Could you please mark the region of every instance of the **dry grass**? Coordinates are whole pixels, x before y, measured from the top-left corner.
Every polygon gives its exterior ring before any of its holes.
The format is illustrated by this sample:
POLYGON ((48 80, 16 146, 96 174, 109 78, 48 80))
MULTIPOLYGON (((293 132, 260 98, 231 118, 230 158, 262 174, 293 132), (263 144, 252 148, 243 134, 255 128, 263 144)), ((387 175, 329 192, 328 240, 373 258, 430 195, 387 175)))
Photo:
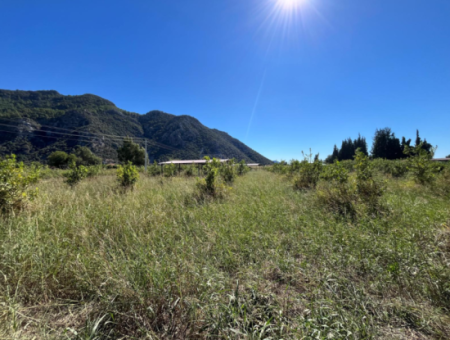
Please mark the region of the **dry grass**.
POLYGON ((72 189, 56 177, 39 183, 40 196, 29 209, 15 216, 4 216, 0 222, 0 338, 5 339, 228 339, 327 339, 450 339, 450 204, 444 196, 404 180, 390 180, 382 200, 387 213, 349 219, 318 206, 314 191, 300 192, 292 190, 291 184, 275 174, 264 172, 252 172, 236 180, 231 194, 226 199, 195 204, 186 199, 194 194, 196 180, 192 178, 150 178, 142 176, 134 191, 118 191, 114 176, 91 177, 72 189))

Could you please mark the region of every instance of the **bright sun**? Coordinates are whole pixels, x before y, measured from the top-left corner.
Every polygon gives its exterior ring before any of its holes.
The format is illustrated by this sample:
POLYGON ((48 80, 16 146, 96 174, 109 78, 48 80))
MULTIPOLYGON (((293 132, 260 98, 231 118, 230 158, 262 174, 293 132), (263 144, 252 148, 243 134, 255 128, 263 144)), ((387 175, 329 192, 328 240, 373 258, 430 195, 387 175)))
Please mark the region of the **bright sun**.
POLYGON ((277 0, 278 5, 284 9, 290 10, 298 8, 305 0, 277 0))

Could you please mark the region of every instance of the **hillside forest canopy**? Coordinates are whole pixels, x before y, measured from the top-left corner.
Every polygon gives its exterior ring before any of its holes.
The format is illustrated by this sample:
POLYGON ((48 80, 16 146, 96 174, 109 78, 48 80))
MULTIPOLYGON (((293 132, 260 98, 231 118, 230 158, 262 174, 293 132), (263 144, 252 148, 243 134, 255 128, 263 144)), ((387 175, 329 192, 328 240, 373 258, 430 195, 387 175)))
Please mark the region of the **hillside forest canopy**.
POLYGON ((128 137, 135 142, 139 141, 142 148, 144 139, 148 141, 148 153, 150 162, 177 159, 200 159, 206 156, 221 158, 243 159, 247 162, 271 165, 271 161, 235 138, 222 131, 206 127, 194 117, 183 115, 178 116, 160 111, 153 110, 141 115, 118 108, 112 102, 95 95, 89 94, 73 96, 66 96, 54 91, 22 91, 0 90, 0 157, 16 153, 17 159, 25 162, 44 161, 52 152, 61 151, 72 155, 79 146, 88 147, 97 157, 114 162, 119 160, 117 150, 122 144, 124 137, 128 137))

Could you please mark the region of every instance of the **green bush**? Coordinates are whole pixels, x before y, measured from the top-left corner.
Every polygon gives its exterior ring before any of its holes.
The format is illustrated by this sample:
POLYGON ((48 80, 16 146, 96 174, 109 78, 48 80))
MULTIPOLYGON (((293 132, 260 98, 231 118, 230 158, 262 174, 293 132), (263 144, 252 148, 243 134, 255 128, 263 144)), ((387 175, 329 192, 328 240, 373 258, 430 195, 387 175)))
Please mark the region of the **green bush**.
POLYGON ((443 167, 441 173, 437 176, 435 184, 433 190, 440 195, 445 197, 450 198, 450 165, 449 167, 448 165, 443 167))
POLYGON ((103 168, 101 165, 92 165, 87 167, 87 176, 85 177, 93 177, 98 176, 103 168))
POLYGON ((241 176, 245 174, 250 171, 250 168, 247 166, 245 161, 243 160, 242 160, 238 163, 237 168, 237 173, 240 177, 241 176))
POLYGON ((286 174, 288 171, 289 166, 286 161, 283 160, 278 163, 276 163, 269 167, 267 167, 267 170, 274 173, 282 174, 286 174))
POLYGON ((377 158, 371 161, 371 163, 373 170, 377 171, 383 174, 391 175, 393 177, 398 178, 403 177, 407 174, 408 170, 407 162, 404 160, 389 160, 377 158))
POLYGON ((318 187, 316 197, 319 204, 326 207, 333 212, 338 214, 352 217, 372 215, 382 211, 382 207, 380 199, 384 192, 384 186, 374 178, 373 171, 371 163, 366 155, 358 149, 355 154, 354 167, 356 171, 356 176, 349 182, 348 171, 342 161, 334 164, 326 166, 321 176, 323 180, 318 187))
POLYGON ((331 182, 339 184, 343 184, 348 182, 349 174, 349 172, 345 166, 340 162, 336 160, 335 163, 324 166, 324 167, 320 176, 321 179, 327 182, 331 182))
POLYGON ((318 160, 311 162, 305 158, 302 162, 296 161, 295 165, 297 169, 296 170, 297 173, 294 179, 294 188, 299 190, 316 188, 318 181, 319 181, 323 166, 322 162, 318 160))
POLYGON ((327 209, 336 214, 353 217, 356 215, 357 207, 357 197, 355 188, 349 182, 329 181, 323 181, 319 183, 316 192, 316 199, 319 205, 326 207, 327 209))
POLYGON ((234 181, 237 176, 236 170, 235 163, 234 159, 229 159, 226 163, 222 163, 219 168, 219 171, 222 178, 225 182, 229 184, 234 182, 234 181))
POLYGON ((85 166, 81 165, 77 166, 75 162, 72 162, 69 167, 69 171, 64 174, 65 179, 66 178, 65 182, 72 187, 79 183, 82 180, 88 176, 88 170, 85 166))
POLYGON ((373 173, 372 167, 368 157, 358 148, 355 153, 354 167, 356 171, 356 182, 357 192, 360 198, 368 204, 372 208, 377 208, 379 204, 379 197, 381 197, 384 191, 383 185, 378 181, 374 178, 373 173))
POLYGON ((194 164, 190 164, 192 165, 188 165, 184 167, 183 168, 183 174, 188 177, 190 177, 195 176, 198 171, 198 170, 194 164))
POLYGON ((422 148, 422 144, 420 144, 415 147, 407 147, 404 153, 410 156, 407 161, 407 166, 410 173, 413 179, 419 184, 423 185, 431 183, 435 180, 436 176, 440 169, 440 165, 432 162, 431 160, 434 156, 435 148, 428 152, 422 148))
POLYGON ((344 167, 350 172, 352 172, 354 169, 354 160, 342 160, 341 162, 343 167, 344 167))
POLYGON ((387 172, 387 174, 389 174, 393 177, 398 178, 403 177, 407 174, 408 170, 408 167, 406 162, 401 160, 393 160, 391 162, 387 172))
POLYGON ((39 168, 35 167, 26 168, 22 162, 17 162, 15 155, 11 155, 0 161, 0 210, 4 212, 13 209, 19 209, 24 207, 28 202, 36 197, 37 193, 37 189, 30 189, 30 186, 38 181, 40 175, 39 168))
POLYGON ((148 169, 148 175, 151 176, 157 176, 161 175, 161 167, 155 160, 154 163, 149 166, 148 169))
POLYGON ((215 158, 211 159, 207 156, 205 156, 206 163, 204 167, 204 170, 206 174, 205 178, 198 180, 196 184, 197 191, 196 191, 194 196, 199 200, 203 200, 207 198, 224 198, 230 189, 230 188, 223 184, 220 179, 219 173, 220 161, 215 158))
POLYGON ((122 187, 133 187, 139 178, 139 174, 137 168, 129 161, 128 163, 122 166, 119 166, 117 170, 117 177, 118 181, 122 187))
POLYGON ((163 166, 163 171, 164 177, 172 177, 176 176, 178 172, 177 165, 172 163, 164 165, 163 166))
POLYGON ((48 156, 47 160, 47 164, 52 167, 60 168, 64 168, 67 166, 68 162, 68 155, 66 152, 60 151, 55 151, 48 156))
POLYGON ((35 198, 38 192, 37 188, 35 189, 30 189, 30 185, 37 183, 40 177, 40 167, 33 166, 26 168, 22 162, 17 162, 16 155, 11 155, 0 161, 0 210, 3 212, 23 208, 27 203, 35 198))

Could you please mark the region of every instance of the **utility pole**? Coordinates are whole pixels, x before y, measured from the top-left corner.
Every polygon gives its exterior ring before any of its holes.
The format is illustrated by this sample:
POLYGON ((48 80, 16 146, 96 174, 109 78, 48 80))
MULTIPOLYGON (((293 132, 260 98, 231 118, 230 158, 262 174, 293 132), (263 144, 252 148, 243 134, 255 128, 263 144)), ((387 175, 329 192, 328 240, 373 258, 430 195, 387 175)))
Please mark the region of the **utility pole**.
POLYGON ((147 172, 148 154, 147 151, 147 139, 145 139, 145 171, 147 172))

